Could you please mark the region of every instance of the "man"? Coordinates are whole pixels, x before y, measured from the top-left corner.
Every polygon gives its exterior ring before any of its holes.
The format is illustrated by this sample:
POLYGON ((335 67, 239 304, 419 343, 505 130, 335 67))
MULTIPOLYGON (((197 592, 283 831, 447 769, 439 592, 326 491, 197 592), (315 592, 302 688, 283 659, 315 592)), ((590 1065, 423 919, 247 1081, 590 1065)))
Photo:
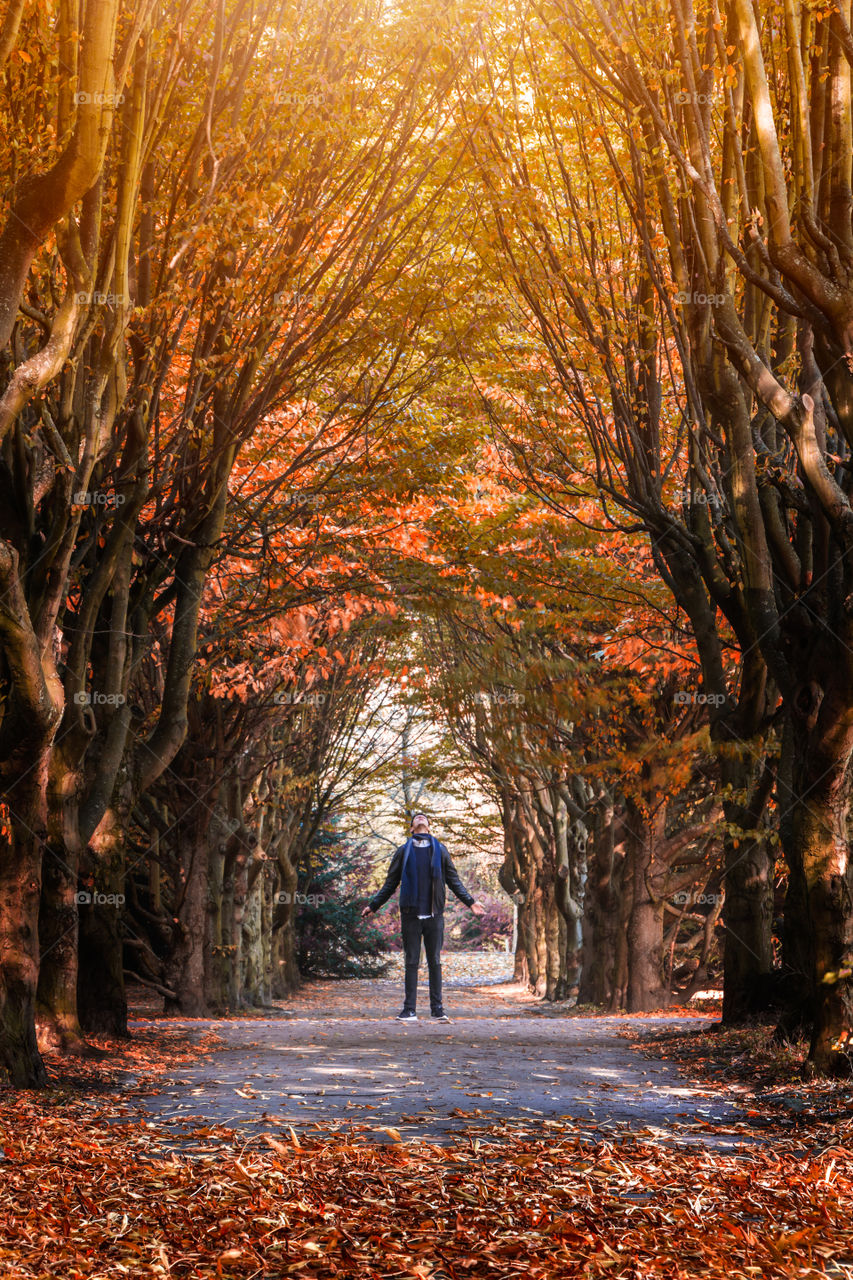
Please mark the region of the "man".
POLYGON ((362 916, 377 912, 400 884, 399 902, 405 961, 405 1003, 396 1020, 417 1021, 416 1002, 421 943, 423 937, 428 967, 431 1017, 443 1022, 450 1022, 443 1009, 440 953, 444 930, 445 885, 449 885, 454 894, 478 916, 486 911, 465 889, 445 846, 429 833, 429 821, 425 814, 417 812, 412 819, 410 839, 395 851, 384 884, 363 909, 362 916))

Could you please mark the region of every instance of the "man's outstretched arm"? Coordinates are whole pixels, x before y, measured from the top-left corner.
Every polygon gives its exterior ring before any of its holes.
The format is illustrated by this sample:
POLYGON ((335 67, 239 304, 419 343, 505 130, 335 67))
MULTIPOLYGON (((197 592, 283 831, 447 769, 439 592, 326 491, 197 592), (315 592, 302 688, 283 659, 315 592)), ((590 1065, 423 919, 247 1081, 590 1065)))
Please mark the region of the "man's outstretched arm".
POLYGON ((374 913, 390 898, 400 883, 402 871, 402 864, 405 845, 401 845, 396 851, 392 858, 385 881, 380 889, 368 902, 361 912, 362 916, 374 913))
POLYGON ((444 857, 444 864, 445 882, 455 895, 467 906, 471 907, 475 914, 482 914, 484 910, 481 904, 476 903, 472 895, 467 891, 462 883, 457 870, 449 854, 445 848, 444 857))

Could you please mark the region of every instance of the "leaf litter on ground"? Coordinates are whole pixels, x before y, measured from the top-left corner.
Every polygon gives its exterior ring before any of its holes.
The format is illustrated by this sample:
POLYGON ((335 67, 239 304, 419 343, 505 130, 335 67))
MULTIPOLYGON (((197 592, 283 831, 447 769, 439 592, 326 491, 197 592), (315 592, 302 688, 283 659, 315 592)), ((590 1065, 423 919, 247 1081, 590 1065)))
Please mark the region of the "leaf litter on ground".
MULTIPOLYGON (((0 1099, 0 1273, 21 1280, 73 1280, 147 1276, 191 1278, 319 1277, 526 1278, 574 1277, 640 1280, 717 1276, 738 1280, 853 1276, 853 1166, 847 1126, 822 1125, 818 1135, 784 1132, 735 1152, 638 1133, 617 1137, 586 1119, 487 1122, 442 1144, 408 1138, 392 1127, 346 1121, 330 1133, 317 1122, 299 1129, 267 1115, 262 1133, 249 1140, 229 1128, 187 1116, 178 1128, 144 1121, 138 1100, 176 1070, 222 1045, 213 1030, 162 1021, 136 1030, 133 1042, 95 1042, 109 1056, 94 1060, 47 1059, 53 1087, 44 1093, 20 1092, 0 1099)), ((701 1076, 711 1093, 744 1087, 724 1055, 748 1057, 752 1042, 708 1036, 691 1028, 659 1034, 655 1042, 688 1073, 701 1076)))
POLYGON ((583 1134, 572 1122, 482 1126, 445 1144, 407 1140, 388 1127, 383 1142, 364 1124, 327 1136, 273 1126, 253 1145, 223 1126, 197 1126, 193 1151, 175 1151, 173 1131, 140 1120, 127 1099, 111 1095, 117 1071, 128 1069, 127 1057, 153 1081, 159 1071, 213 1045, 213 1038, 190 1048, 179 1036, 153 1035, 111 1063, 85 1063, 88 1082, 101 1078, 102 1091, 83 1097, 64 1088, 7 1095, 0 1104, 3 1158, 0 1162, 0 1273, 25 1280, 119 1277, 405 1277, 610 1277, 614 1280, 710 1275, 743 1278, 842 1276, 853 1266, 853 1158, 847 1145, 827 1143, 818 1153, 790 1135, 738 1154, 631 1137, 614 1142, 585 1121, 583 1134))

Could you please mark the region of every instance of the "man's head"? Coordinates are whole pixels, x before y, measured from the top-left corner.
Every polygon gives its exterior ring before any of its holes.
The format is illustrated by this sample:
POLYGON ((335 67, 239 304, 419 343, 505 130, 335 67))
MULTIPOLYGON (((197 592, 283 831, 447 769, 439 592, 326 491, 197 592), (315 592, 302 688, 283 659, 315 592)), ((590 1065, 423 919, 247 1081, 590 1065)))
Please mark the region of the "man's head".
POLYGON ((417 813, 412 817, 411 829, 413 834, 425 834, 429 833, 429 821, 426 815, 422 813, 417 813))

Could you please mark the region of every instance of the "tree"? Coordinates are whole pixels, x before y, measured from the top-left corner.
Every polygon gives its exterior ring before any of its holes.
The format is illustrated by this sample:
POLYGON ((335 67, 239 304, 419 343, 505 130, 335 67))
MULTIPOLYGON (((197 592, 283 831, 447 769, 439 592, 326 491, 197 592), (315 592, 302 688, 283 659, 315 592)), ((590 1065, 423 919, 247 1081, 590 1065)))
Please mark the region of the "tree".
MULTIPOLYGON (((705 500, 703 572, 706 588, 737 631, 745 658, 758 652, 783 700, 789 769, 776 784, 785 818, 780 827, 790 874, 785 946, 791 970, 805 974, 812 1031, 810 1061, 816 1070, 849 1072, 848 1040, 853 1030, 853 901, 847 830, 853 733, 849 677, 850 507, 848 455, 851 439, 850 353, 851 170, 849 6, 823 12, 799 5, 770 5, 760 25, 752 5, 733 0, 718 21, 715 9, 672 4, 668 13, 675 58, 661 57, 659 16, 652 8, 635 19, 619 6, 592 5, 598 23, 582 58, 562 44, 596 94, 616 94, 629 163, 610 151, 609 160, 626 200, 655 235, 644 240, 648 277, 657 301, 656 316, 677 348, 684 379, 695 490, 705 500)), ((570 4, 553 9, 554 19, 588 20, 589 10, 570 4)))
POLYGON ((779 695, 761 648, 732 543, 724 533, 727 477, 724 459, 712 484, 698 429, 690 366, 667 326, 671 275, 654 254, 660 230, 643 171, 650 138, 627 112, 617 117, 596 73, 593 84, 569 34, 590 21, 579 9, 528 9, 519 19, 529 38, 509 71, 499 66, 507 84, 504 110, 495 105, 478 130, 476 145, 495 244, 486 246, 487 261, 525 320, 523 361, 507 379, 496 362, 475 368, 479 386, 505 447, 531 489, 568 518, 620 530, 629 537, 644 531, 658 572, 689 621, 696 643, 720 769, 726 820, 726 945, 724 1018, 735 1022, 746 1015, 770 966, 774 850, 762 821, 776 769, 771 731, 779 695))
MULTIPOLYGON (((12 338, 5 400, 6 475, 14 517, 1 549, 3 671, 4 889, 1 900, 9 963, 0 1022, 5 1067, 17 1083, 44 1083, 32 1022, 38 969, 37 913, 45 943, 39 995, 41 1017, 61 1044, 79 1043, 76 988, 87 1028, 122 1033, 126 1028, 119 923, 96 902, 78 918, 77 875, 112 899, 122 893, 126 837, 135 807, 174 761, 184 739, 203 591, 225 529, 230 476, 242 449, 262 425, 272 433, 298 403, 297 430, 315 424, 301 439, 294 470, 326 459, 335 466, 364 438, 367 420, 383 421, 378 391, 416 374, 405 356, 422 307, 416 284, 426 268, 435 201, 452 174, 462 135, 449 117, 448 98, 461 61, 437 56, 418 15, 400 14, 377 27, 371 5, 332 0, 306 19, 300 10, 184 7, 177 32, 155 28, 140 42, 142 13, 126 23, 119 71, 130 82, 119 122, 105 108, 98 138, 109 157, 104 180, 87 189, 65 184, 65 197, 82 200, 81 222, 30 257, 29 295, 12 338), (165 656, 159 693, 145 723, 134 723, 129 688, 152 643, 165 656), (61 336, 69 363, 27 365, 30 353, 48 330, 51 360, 61 336), (362 385, 370 368, 375 376, 369 397, 362 385), (45 391, 43 406, 30 399, 37 385, 45 391), (40 887, 43 849, 50 871, 40 887)), ((100 4, 88 16, 84 92, 101 95, 113 48, 93 28, 113 11, 100 4)), ((61 56, 78 40, 63 8, 55 109, 63 133, 76 62, 61 56)), ((91 159, 92 112, 86 110, 70 147, 91 159)))
POLYGON ((333 828, 320 831, 309 849, 301 871, 297 896, 299 908, 296 929, 300 973, 306 976, 335 977, 379 977, 385 973, 389 963, 384 953, 384 939, 373 923, 360 919, 368 869, 364 859, 365 849, 343 838, 333 828))

